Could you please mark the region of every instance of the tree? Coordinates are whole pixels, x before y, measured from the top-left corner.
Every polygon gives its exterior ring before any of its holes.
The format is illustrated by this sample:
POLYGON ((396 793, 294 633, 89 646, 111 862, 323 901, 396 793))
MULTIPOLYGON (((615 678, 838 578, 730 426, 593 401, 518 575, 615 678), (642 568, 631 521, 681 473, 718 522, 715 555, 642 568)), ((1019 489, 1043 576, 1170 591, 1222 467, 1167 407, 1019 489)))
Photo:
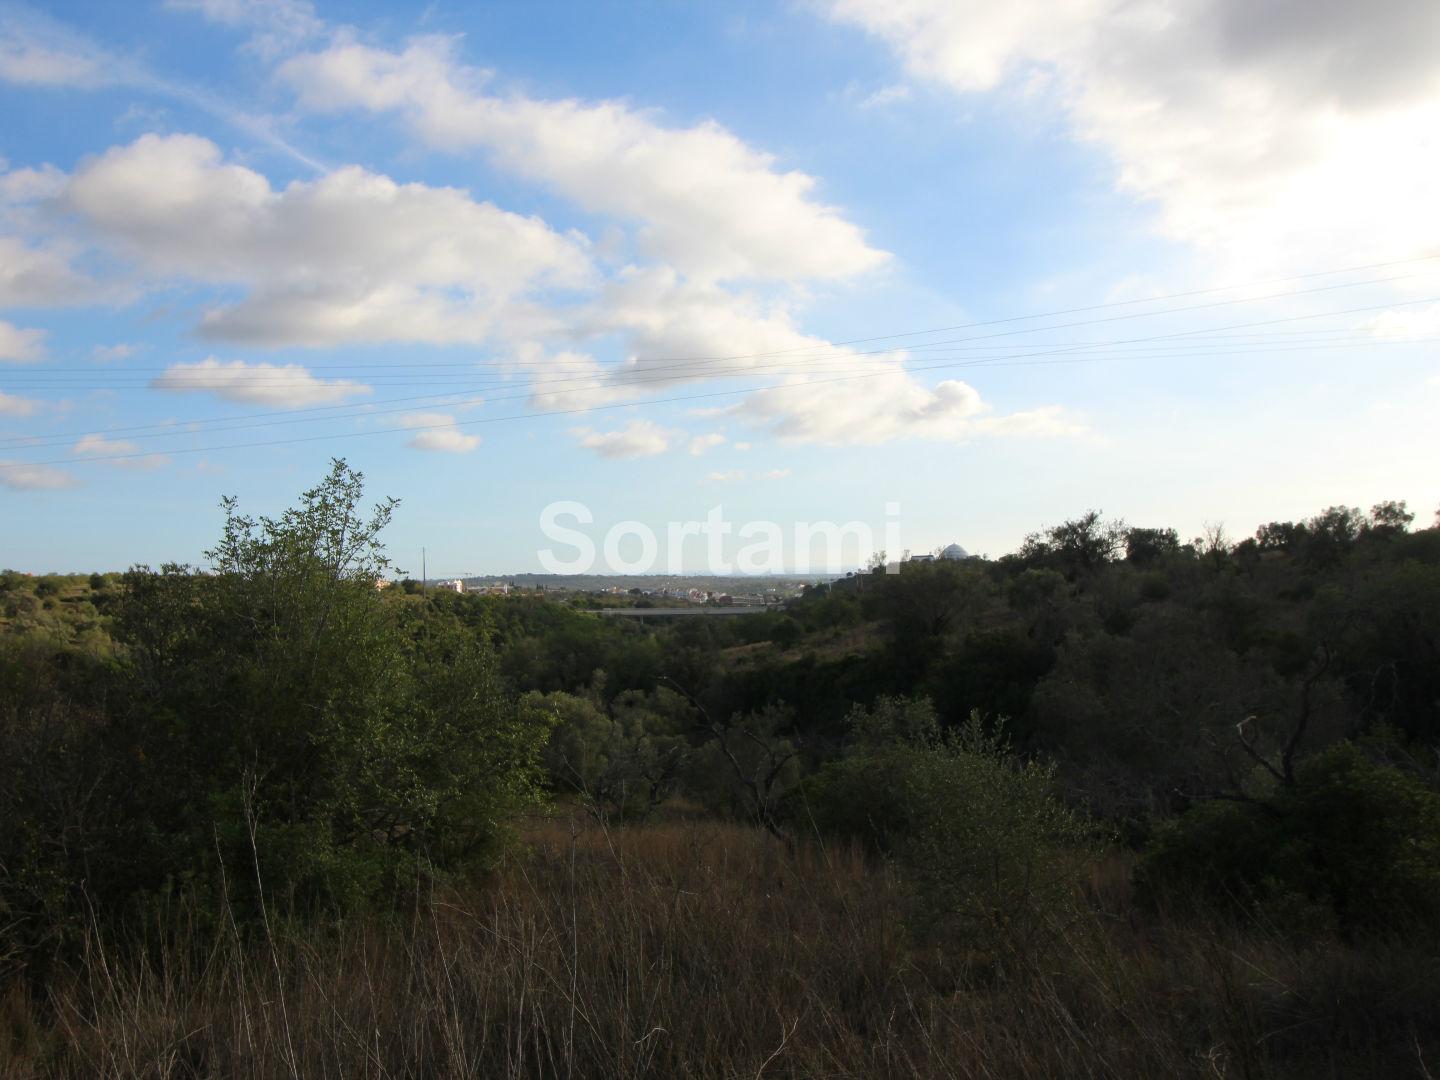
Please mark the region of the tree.
POLYGON ((689 786, 708 807, 751 819, 779 838, 785 838, 780 827, 780 806, 800 779, 800 748, 790 733, 794 726, 794 713, 782 703, 770 704, 759 710, 717 721, 697 702, 691 699, 699 716, 698 733, 705 739, 691 759, 689 786))
POLYGON ((688 757, 689 745, 684 735, 693 724, 691 705, 679 694, 662 687, 649 694, 633 690, 620 693, 607 709, 602 702, 603 677, 588 695, 582 696, 561 692, 528 694, 521 700, 524 708, 549 714, 553 728, 542 758, 555 786, 579 794, 596 817, 646 817, 675 790, 688 757))
POLYGON ((207 574, 177 565, 129 572, 115 634, 128 649, 131 696, 115 732, 130 753, 130 838, 151 868, 150 882, 190 879, 224 865, 256 866, 256 876, 300 901, 347 904, 374 896, 417 858, 457 870, 484 858, 500 839, 505 814, 534 797, 534 772, 546 729, 534 716, 519 714, 502 693, 491 650, 450 613, 388 600, 373 584, 389 565, 379 538, 397 503, 386 499, 362 515, 363 476, 338 459, 325 479, 278 519, 244 516, 233 498, 224 500, 225 526, 207 574))
POLYGON ((901 573, 878 578, 876 609, 888 625, 895 672, 903 678, 918 679, 931 662, 942 652, 945 638, 958 630, 986 605, 993 587, 982 571, 962 563, 939 561, 928 563, 907 563, 901 573))
POLYGON ((1410 928, 1433 935, 1440 913, 1440 796, 1418 778, 1399 769, 1370 760, 1352 743, 1338 743, 1304 764, 1291 782, 1253 800, 1202 802, 1162 829, 1140 867, 1139 878, 1147 893, 1206 897, 1219 904, 1259 905, 1285 917, 1287 930, 1326 930, 1331 919, 1344 930, 1410 928), (1296 926, 1297 915, 1304 919, 1320 926, 1296 926))
POLYGON ((1308 530, 1304 524, 1289 522, 1272 522, 1258 528, 1255 537, 1258 548, 1262 551, 1282 551, 1293 554, 1298 551, 1308 534, 1308 530))
POLYGON ((1333 566, 1344 558, 1367 524, 1364 514, 1357 507, 1333 506, 1311 519, 1307 526, 1308 537, 1304 550, 1306 561, 1317 567, 1333 566))
POLYGON ((1214 569, 1218 571, 1223 567, 1230 553, 1231 545, 1222 523, 1212 523, 1207 522, 1204 526, 1202 535, 1193 542, 1195 550, 1206 557, 1214 569))
POLYGON ((1125 557, 1127 562, 1137 565, 1146 566, 1166 557, 1177 555, 1181 549, 1178 534, 1175 529, 1131 528, 1125 532, 1125 557))
POLYGON ((1105 522, 1098 510, 1090 510, 1080 517, 1026 537, 1021 549, 1021 558, 1031 565, 1054 566, 1072 579, 1087 576, 1116 558, 1125 547, 1126 527, 1122 521, 1105 522))
POLYGON ((1387 500, 1372 506, 1369 521, 1364 530, 1367 534, 1389 536, 1406 533, 1415 517, 1413 513, 1409 512, 1405 501, 1387 500))

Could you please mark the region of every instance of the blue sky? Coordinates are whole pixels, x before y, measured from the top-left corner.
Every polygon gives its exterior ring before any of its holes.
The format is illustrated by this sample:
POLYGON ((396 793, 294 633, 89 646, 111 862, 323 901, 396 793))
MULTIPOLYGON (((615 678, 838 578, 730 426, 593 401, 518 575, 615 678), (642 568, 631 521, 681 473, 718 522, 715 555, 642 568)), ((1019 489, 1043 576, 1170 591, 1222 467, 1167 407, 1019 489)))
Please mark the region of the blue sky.
POLYGON ((590 506, 596 543, 615 521, 701 520, 718 505, 729 522, 882 521, 897 502, 904 547, 923 551, 952 540, 999 555, 1033 529, 1097 507, 1135 523, 1248 535, 1261 521, 1402 497, 1427 521, 1440 499, 1434 417, 1440 391, 1440 208, 1432 194, 1440 148, 1440 8, 1421 0, 1313 5, 1296 21, 1291 0, 1074 0, 993 5, 957 0, 837 0, 767 4, 312 4, 302 0, 147 0, 0 7, 0 565, 41 572, 196 560, 217 535, 221 494, 256 512, 278 512, 341 454, 402 505, 388 539, 401 566, 443 573, 536 570, 541 509, 559 499, 590 506))

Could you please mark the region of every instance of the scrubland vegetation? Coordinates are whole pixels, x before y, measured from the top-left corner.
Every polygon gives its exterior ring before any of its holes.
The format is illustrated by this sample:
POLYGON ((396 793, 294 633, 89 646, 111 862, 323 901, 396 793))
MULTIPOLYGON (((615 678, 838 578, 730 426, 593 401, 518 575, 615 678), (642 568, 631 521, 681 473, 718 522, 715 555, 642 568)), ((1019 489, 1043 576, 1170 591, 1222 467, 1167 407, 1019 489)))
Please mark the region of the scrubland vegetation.
POLYGON ((365 513, 360 478, 342 464, 280 519, 249 519, 231 502, 209 564, 66 579, 4 574, 0 601, 0 1076, 1205 1077, 1432 1076, 1440 1049, 1440 528, 1416 528, 1403 503, 1328 510, 1303 523, 1272 523, 1238 544, 1217 530, 1195 541, 1090 515, 1040 532, 1005 559, 910 564, 817 587, 783 611, 657 627, 613 624, 537 596, 419 596, 375 588, 390 502, 365 513))

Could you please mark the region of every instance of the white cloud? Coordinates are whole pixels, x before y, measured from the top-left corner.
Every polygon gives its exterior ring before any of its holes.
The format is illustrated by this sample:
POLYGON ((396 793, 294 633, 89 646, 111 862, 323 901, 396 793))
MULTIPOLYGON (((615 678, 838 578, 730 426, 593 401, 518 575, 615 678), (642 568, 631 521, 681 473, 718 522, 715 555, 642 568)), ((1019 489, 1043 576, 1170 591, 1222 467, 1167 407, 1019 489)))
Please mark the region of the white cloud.
POLYGON ((45 330, 20 328, 4 320, 0 320, 0 362, 28 363, 42 359, 45 354, 44 341, 46 334, 45 330))
POLYGON ((109 80, 101 64, 92 56, 44 45, 30 41, 11 39, 0 41, 0 81, 29 86, 49 87, 91 88, 107 84, 109 80))
POLYGON ((693 456, 701 456, 710 449, 725 444, 726 438, 723 434, 716 432, 696 436, 691 439, 689 445, 689 453, 693 456))
POLYGON ((117 467, 149 470, 169 464, 170 458, 162 454, 141 454, 141 448, 137 443, 127 440, 111 440, 94 433, 83 436, 73 447, 72 452, 79 456, 95 458, 119 457, 121 459, 108 462, 117 467))
POLYGON ((94 345, 91 355, 96 362, 107 363, 128 359, 136 353, 137 347, 127 343, 119 343, 112 345, 94 345))
POLYGON ((35 6, 8 3, 0 7, 0 81, 37 88, 90 89, 126 81, 132 73, 129 66, 35 6))
POLYGON ((734 449, 743 452, 748 451, 752 448, 752 444, 747 441, 741 441, 734 444, 734 449))
POLYGON ((40 402, 0 391, 0 416, 25 417, 33 414, 39 406, 40 402))
POLYGON ((408 413, 399 420, 401 427, 422 429, 406 445, 417 449, 455 453, 462 453, 474 450, 482 441, 480 436, 461 432, 455 426, 455 418, 452 414, 433 412, 408 413))
POLYGON ((1091 429, 1062 406, 1050 405, 1002 415, 983 416, 973 422, 974 433, 978 435, 1052 438, 1061 437, 1079 437, 1091 434, 1091 429))
MULTIPOLYGON (((584 408, 660 393, 691 382, 750 374, 766 375, 826 366, 817 362, 832 348, 822 339, 799 333, 785 304, 709 284, 687 281, 670 267, 629 267, 605 284, 593 301, 574 310, 568 332, 574 338, 619 339, 629 356, 625 363, 602 365, 590 355, 567 350, 554 354, 555 368, 537 381, 531 406, 549 410, 584 408)), ((532 364, 544 357, 538 347, 521 355, 532 364)), ((835 354, 842 363, 850 354, 835 354)))
POLYGON ((614 459, 630 459, 660 455, 668 450, 675 433, 647 420, 634 420, 625 427, 607 432, 597 432, 590 428, 575 428, 571 431, 579 440, 581 446, 593 450, 602 457, 614 459))
POLYGON ((138 444, 131 441, 106 439, 101 435, 92 433, 83 436, 73 447, 73 452, 79 455, 123 454, 138 452, 140 448, 138 444))
POLYGON ((778 171, 776 160, 712 121, 686 128, 662 126, 652 115, 615 102, 543 101, 516 94, 487 94, 483 88, 490 75, 456 62, 451 39, 415 38, 402 52, 392 52, 342 40, 324 50, 290 59, 279 74, 297 89, 302 107, 317 111, 352 109, 402 113, 428 144, 452 150, 485 148, 500 167, 544 184, 588 210, 638 224, 641 249, 692 276, 709 279, 789 280, 846 278, 881 265, 889 256, 867 244, 863 232, 835 208, 814 200, 815 179, 799 171, 778 171))
POLYGON ((799 354, 829 349, 827 341, 797 331, 789 308, 782 302, 685 279, 668 267, 629 268, 606 285, 589 318, 589 327, 593 332, 623 334, 637 361, 624 377, 649 377, 662 372, 680 382, 760 368, 794 365, 799 354))
MULTIPOLYGON (((735 483, 751 479, 752 475, 743 470, 712 471, 706 476, 707 481, 714 483, 735 483)), ((783 479, 791 474, 791 470, 787 468, 769 470, 753 474, 753 480, 764 481, 783 479)))
POLYGON ((15 236, 0 236, 0 307, 58 306, 83 302, 96 296, 95 284, 72 269, 66 257, 55 251, 30 245, 15 236))
POLYGON ((944 380, 932 388, 919 383, 895 357, 871 358, 874 375, 828 382, 806 382, 796 377, 785 386, 757 391, 725 412, 788 441, 837 445, 875 445, 904 437, 960 441, 979 435, 1073 435, 1085 430, 1056 406, 1007 415, 996 415, 974 387, 960 380, 944 380))
POLYGON ((481 440, 479 436, 465 434, 452 428, 420 432, 406 444, 417 449, 457 453, 470 452, 480 445, 481 440))
MULTIPOLYGON (((628 267, 606 283, 592 301, 573 310, 567 332, 573 339, 618 339, 629 356, 624 363, 603 365, 587 354, 565 349, 553 355, 556 369, 537 381, 531 405, 548 410, 583 408, 660 393, 683 384, 750 373, 768 374, 805 365, 805 354, 829 349, 828 342, 797 331, 788 308, 782 302, 686 279, 669 266, 628 267)), ((531 363, 544 358, 537 347, 521 355, 531 363)))
POLYGON ((0 459, 0 486, 14 490, 56 490, 75 486, 76 481, 69 473, 53 467, 29 464, 6 459, 0 459))
POLYGON ((37 168, 21 168, 7 171, 4 160, 0 160, 0 205, 9 207, 33 203, 56 195, 64 188, 65 174, 52 165, 47 164, 37 168))
POLYGON ((320 380, 305 366, 294 364, 249 363, 238 360, 225 362, 213 356, 201 361, 172 364, 149 384, 155 389, 183 392, 206 392, 230 402, 299 408, 303 406, 341 402, 372 393, 370 386, 347 379, 320 380))
POLYGON ((145 136, 128 146, 112 149, 79 169, 66 187, 65 202, 94 233, 153 273, 248 289, 240 303, 210 310, 200 330, 210 337, 256 344, 322 346, 361 341, 475 342, 485 339, 503 319, 524 311, 527 295, 541 288, 577 286, 589 280, 590 268, 583 238, 556 233, 543 222, 475 202, 462 190, 402 183, 351 165, 315 181, 296 181, 276 191, 259 172, 223 161, 215 144, 193 135, 145 136))
POLYGON ((882 87, 863 97, 859 102, 859 107, 863 109, 883 108, 889 105, 907 100, 910 96, 910 88, 903 84, 895 84, 882 87))
POLYGON ((1382 339, 1405 340, 1440 335, 1440 303, 1425 307, 1397 309, 1384 312, 1365 323, 1364 327, 1382 339))
POLYGON ((577 333, 620 336, 632 354, 628 362, 606 368, 585 357, 570 353, 571 369, 545 383, 531 400, 539 408, 580 408, 668 392, 694 381, 744 377, 772 387, 755 391, 737 405, 691 410, 697 416, 734 416, 789 440, 830 444, 874 444, 902 437, 954 440, 981 434, 1072 433, 1077 428, 1052 408, 1037 410, 1025 421, 989 415, 991 409, 967 383, 951 381, 930 388, 906 370, 903 351, 871 357, 798 331, 786 306, 711 285, 686 281, 668 267, 630 268, 608 283, 579 319, 577 333))
POLYGON ((197 12, 212 21, 233 28, 251 29, 255 33, 248 43, 263 56, 272 56, 318 35, 325 27, 315 13, 314 6, 307 0, 166 0, 166 7, 177 10, 197 12))
POLYGON ((455 418, 453 414, 441 412, 430 412, 423 411, 404 414, 398 421, 399 426, 405 428, 426 428, 454 424, 455 418))
MULTIPOLYGON (((146 95, 170 98, 215 117, 261 143, 285 154, 318 173, 326 170, 322 164, 287 142, 276 119, 237 106, 234 95, 217 94, 203 87, 160 76, 148 68, 136 54, 109 51, 72 27, 29 6, 0 5, 0 82, 6 78, 36 87, 83 89, 118 87, 135 89, 146 95)), ((250 46, 263 55, 271 55, 297 40, 283 32, 283 21, 273 17, 276 9, 301 7, 286 0, 239 0, 212 4, 220 13, 231 8, 243 21, 261 28, 251 37, 250 46)), ((126 122, 138 117, 148 118, 152 127, 165 113, 133 102, 120 116, 126 122)))
MULTIPOLYGON (((585 409, 619 400, 632 391, 614 381, 614 368, 602 365, 593 356, 571 350, 561 350, 548 357, 550 368, 540 368, 540 374, 532 382, 529 406, 542 411, 561 411, 585 409)), ((532 364, 545 362, 546 354, 537 345, 519 349, 519 358, 532 364)))
POLYGON ((1432 183, 1440 167, 1440 64, 1440 5, 1430 0, 1391 0, 1378 4, 1292 0, 1160 0, 1136 5, 1110 0, 1015 0, 1001 5, 974 0, 830 0, 831 17, 862 27, 892 45, 913 73, 969 94, 1007 88, 1061 102, 1078 137, 1103 147, 1116 162, 1120 187, 1156 205, 1164 232, 1211 252, 1221 269, 1253 277, 1258 270, 1349 264, 1374 258, 1402 258, 1440 243, 1440 207, 1432 183))

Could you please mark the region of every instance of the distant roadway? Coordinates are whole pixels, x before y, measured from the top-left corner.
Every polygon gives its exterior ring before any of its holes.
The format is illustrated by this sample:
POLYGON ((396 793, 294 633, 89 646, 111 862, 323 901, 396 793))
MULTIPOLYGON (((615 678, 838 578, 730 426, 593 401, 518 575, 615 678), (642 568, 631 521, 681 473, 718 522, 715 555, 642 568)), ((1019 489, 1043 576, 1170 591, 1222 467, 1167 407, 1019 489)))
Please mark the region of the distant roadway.
POLYGON ((585 609, 585 613, 614 617, 660 617, 665 618, 702 616, 700 617, 734 616, 761 613, 767 610, 778 610, 780 605, 770 605, 766 607, 748 607, 742 606, 675 608, 617 608, 585 609))

